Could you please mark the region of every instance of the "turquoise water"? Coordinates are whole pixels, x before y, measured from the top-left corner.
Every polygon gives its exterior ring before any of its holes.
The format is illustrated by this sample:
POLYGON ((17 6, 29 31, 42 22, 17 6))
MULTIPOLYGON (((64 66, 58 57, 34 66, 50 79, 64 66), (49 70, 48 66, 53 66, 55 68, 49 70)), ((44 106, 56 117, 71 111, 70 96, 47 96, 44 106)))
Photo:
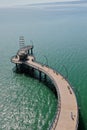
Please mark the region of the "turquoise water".
POLYGON ((80 119, 79 130, 87 130, 87 110, 86 112, 87 104, 87 95, 86 97, 87 91, 87 51, 87 6, 79 5, 77 4, 73 6, 61 7, 47 7, 43 8, 38 6, 33 7, 14 8, 4 9, 0 9, 0 129, 3 130, 41 130, 45 130, 49 129, 49 127, 54 117, 56 109, 57 104, 57 100, 53 92, 47 87, 42 83, 39 82, 39 81, 24 75, 13 73, 12 69, 13 69, 14 65, 10 61, 11 56, 15 55, 19 47, 18 41, 19 35, 24 35, 26 44, 30 45, 30 40, 32 40, 34 45, 34 53, 38 61, 42 62, 44 65, 47 62, 45 56, 47 57, 49 66, 60 72, 65 76, 67 76, 67 70, 68 72, 68 78, 74 89, 76 93, 80 110, 80 119))

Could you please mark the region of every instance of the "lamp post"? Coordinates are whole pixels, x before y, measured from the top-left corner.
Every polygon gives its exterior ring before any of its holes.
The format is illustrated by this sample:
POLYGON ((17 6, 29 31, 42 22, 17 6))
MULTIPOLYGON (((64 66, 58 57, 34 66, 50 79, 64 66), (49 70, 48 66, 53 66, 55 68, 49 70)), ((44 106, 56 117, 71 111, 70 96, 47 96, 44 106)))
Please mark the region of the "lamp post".
POLYGON ((33 41, 31 39, 30 42, 32 46, 31 51, 31 55, 33 55, 33 41))
POLYGON ((44 56, 46 60, 46 66, 48 66, 48 60, 46 56, 44 54, 44 56))
MULTIPOLYGON (((46 56, 44 55, 43 55, 46 60, 46 65, 48 68, 48 60, 46 56)), ((44 78, 46 82, 47 80, 47 75, 45 73, 44 78)))
POLYGON ((63 66, 66 72, 66 76, 65 79, 68 79, 68 71, 66 67, 65 66, 64 64, 63 66))

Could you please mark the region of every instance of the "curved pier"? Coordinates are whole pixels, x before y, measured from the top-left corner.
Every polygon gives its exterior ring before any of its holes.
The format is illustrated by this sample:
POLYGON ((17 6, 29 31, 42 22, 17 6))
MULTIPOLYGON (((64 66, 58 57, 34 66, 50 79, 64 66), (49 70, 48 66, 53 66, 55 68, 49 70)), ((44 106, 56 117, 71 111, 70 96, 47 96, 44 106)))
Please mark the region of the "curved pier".
MULTIPOLYGON (((52 69, 47 66, 41 64, 36 62, 34 57, 33 55, 29 55, 29 53, 26 57, 28 58, 23 57, 24 53, 22 56, 22 58, 25 58, 21 60, 20 56, 17 54, 16 56, 12 57, 12 60, 11 61, 17 65, 23 64, 33 68, 34 69, 38 70, 40 75, 40 77, 42 72, 47 75, 49 76, 56 88, 57 93, 58 97, 58 106, 56 114, 56 116, 50 129, 53 130, 77 130, 78 126, 78 107, 76 98, 74 92, 71 87, 67 80, 61 75, 52 69)), ((19 55, 20 53, 22 51, 19 51, 19 55)), ((31 46, 30 50, 32 48, 31 46)))

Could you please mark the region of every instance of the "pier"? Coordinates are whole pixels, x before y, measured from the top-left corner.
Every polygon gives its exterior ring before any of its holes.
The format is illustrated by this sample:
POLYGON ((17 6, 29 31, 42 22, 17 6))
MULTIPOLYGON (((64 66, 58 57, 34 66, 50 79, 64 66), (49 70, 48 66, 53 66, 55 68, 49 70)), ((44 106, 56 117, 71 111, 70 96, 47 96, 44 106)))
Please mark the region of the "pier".
POLYGON ((18 50, 17 54, 16 55, 12 57, 11 61, 16 64, 16 67, 24 65, 32 68, 32 70, 37 70, 39 73, 39 79, 41 80, 42 76, 41 78, 42 73, 44 73, 44 77, 48 76, 50 78, 56 89, 58 98, 58 102, 56 114, 55 119, 54 119, 50 128, 50 130, 77 130, 78 128, 78 107, 76 97, 74 92, 68 81, 68 80, 65 79, 62 75, 46 65, 43 65, 35 60, 35 57, 33 55, 33 46, 26 46, 18 50))

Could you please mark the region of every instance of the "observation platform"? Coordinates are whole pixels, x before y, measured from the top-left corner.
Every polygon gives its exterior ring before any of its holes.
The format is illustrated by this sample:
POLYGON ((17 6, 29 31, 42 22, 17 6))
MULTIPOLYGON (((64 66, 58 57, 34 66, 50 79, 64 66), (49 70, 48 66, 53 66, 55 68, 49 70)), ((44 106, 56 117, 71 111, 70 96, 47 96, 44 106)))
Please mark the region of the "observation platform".
POLYGON ((32 50, 30 55, 29 51, 34 48, 32 47, 27 46, 29 47, 25 49, 22 48, 22 49, 25 53, 25 57, 23 52, 23 55, 20 55, 21 51, 21 48, 18 52, 16 56, 12 57, 11 61, 17 65, 15 66, 21 65, 19 64, 23 65, 22 64, 33 68, 34 69, 39 71, 39 75, 41 79, 41 73, 43 73, 49 77, 54 85, 56 89, 58 98, 58 104, 55 118, 50 128, 50 130, 77 130, 78 126, 78 107, 76 97, 74 92, 68 81, 59 73, 52 69, 47 66, 43 65, 42 64, 35 61, 35 57, 31 54, 33 54, 33 52, 32 50), (27 49, 27 53, 26 55, 26 51, 27 49), (22 60, 21 58, 22 56, 22 60))

